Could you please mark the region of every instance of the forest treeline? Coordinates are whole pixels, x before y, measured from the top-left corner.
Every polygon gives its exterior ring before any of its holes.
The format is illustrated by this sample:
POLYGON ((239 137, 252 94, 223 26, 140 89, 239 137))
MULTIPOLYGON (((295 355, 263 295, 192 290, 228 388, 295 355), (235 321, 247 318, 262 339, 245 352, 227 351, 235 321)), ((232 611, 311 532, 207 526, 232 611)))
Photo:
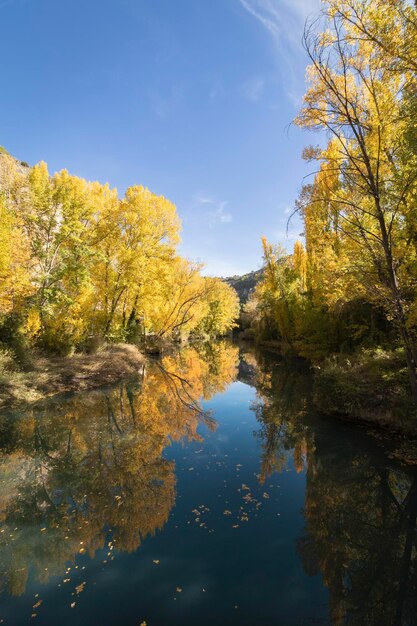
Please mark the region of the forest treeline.
POLYGON ((238 299, 234 290, 219 279, 201 276, 202 265, 189 261, 178 254, 180 223, 175 206, 171 202, 141 186, 130 187, 121 199, 116 190, 97 182, 88 182, 63 170, 51 176, 43 161, 32 168, 17 161, 3 150, 0 156, 0 341, 18 352, 36 346, 65 355, 99 337, 107 341, 138 342, 150 335, 158 340, 184 338, 192 334, 202 337, 224 335, 232 328, 239 311, 238 299))
POLYGON ((305 245, 297 241, 291 255, 263 239, 265 275, 252 295, 245 309, 246 322, 259 339, 277 340, 284 351, 323 363, 330 355, 357 354, 344 362, 345 373, 352 375, 356 363, 359 384, 366 369, 382 363, 384 374, 380 380, 388 380, 392 374, 387 363, 403 363, 404 383, 417 401, 416 346, 417 320, 417 9, 405 0, 326 0, 320 15, 305 25, 304 43, 310 62, 307 72, 308 88, 295 124, 300 127, 321 132, 318 146, 306 147, 303 157, 315 165, 313 175, 302 188, 295 207, 304 225, 305 245))

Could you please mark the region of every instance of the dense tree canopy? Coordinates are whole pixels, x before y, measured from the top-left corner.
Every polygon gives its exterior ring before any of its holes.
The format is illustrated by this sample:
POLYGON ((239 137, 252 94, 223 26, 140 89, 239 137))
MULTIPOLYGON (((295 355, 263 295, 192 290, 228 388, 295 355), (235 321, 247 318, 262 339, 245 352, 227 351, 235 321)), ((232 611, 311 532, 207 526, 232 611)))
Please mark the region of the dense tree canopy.
POLYGON ((238 299, 233 289, 218 279, 202 277, 201 266, 177 255, 181 224, 174 205, 167 199, 139 186, 129 188, 120 200, 116 190, 98 183, 91 183, 62 171, 51 176, 44 162, 32 168, 23 166, 6 153, 0 156, 0 325, 10 316, 19 317, 21 332, 31 341, 64 353, 82 344, 91 336, 100 336, 109 340, 135 341, 147 335, 176 338, 193 333, 215 336, 227 333, 233 326, 238 313, 238 299))

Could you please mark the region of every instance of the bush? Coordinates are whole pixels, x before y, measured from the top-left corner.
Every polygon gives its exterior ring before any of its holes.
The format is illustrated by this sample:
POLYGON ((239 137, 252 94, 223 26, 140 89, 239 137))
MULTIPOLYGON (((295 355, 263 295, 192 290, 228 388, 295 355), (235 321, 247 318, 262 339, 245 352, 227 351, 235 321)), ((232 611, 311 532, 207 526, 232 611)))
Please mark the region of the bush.
POLYGON ((350 358, 334 357, 326 361, 323 366, 315 369, 314 396, 314 404, 325 413, 337 413, 373 421, 389 422, 397 420, 413 418, 416 412, 409 390, 408 374, 402 350, 387 351, 380 348, 370 350, 362 350, 350 358))
POLYGON ((43 332, 38 341, 38 346, 47 353, 63 357, 72 355, 74 353, 75 349, 73 337, 64 333, 59 334, 51 330, 48 329, 43 332))
POLYGON ((22 367, 26 369, 31 368, 31 360, 29 347, 26 339, 23 333, 23 319, 18 313, 12 313, 0 318, 0 347, 11 352, 15 361, 22 367))

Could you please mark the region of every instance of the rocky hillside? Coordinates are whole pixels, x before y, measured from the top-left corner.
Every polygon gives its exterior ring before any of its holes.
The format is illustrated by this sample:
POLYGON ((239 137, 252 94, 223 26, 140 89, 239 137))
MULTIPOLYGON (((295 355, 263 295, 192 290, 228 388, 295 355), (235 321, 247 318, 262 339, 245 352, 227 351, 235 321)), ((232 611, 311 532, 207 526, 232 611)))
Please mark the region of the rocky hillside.
POLYGON ((261 279, 263 274, 263 269, 260 269, 241 276, 235 276, 224 278, 224 281, 234 288, 238 294, 241 304, 244 304, 248 299, 250 294, 261 279))
POLYGON ((24 161, 21 161, 10 154, 4 147, 0 145, 0 169, 3 171, 7 171, 8 167, 7 162, 11 159, 16 163, 17 171, 20 173, 25 172, 30 167, 28 163, 24 161))

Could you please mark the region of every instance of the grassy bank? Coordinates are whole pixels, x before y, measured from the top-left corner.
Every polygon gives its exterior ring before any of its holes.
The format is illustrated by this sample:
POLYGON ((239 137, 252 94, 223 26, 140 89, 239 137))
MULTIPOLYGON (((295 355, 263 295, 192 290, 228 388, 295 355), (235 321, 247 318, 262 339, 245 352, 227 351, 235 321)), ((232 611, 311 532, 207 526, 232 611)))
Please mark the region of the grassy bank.
MULTIPOLYGON (((267 353, 290 371, 303 365, 311 373, 308 401, 311 408, 327 416, 367 425, 372 425, 400 434, 417 436, 417 408, 413 401, 410 391, 409 376, 405 363, 403 350, 376 348, 359 350, 352 354, 342 354, 334 355, 314 364, 297 356, 292 356, 283 352, 280 341, 255 341, 255 345, 267 353)), ((238 336, 244 344, 253 340, 238 336)))
POLYGON ((0 352, 0 409, 32 403, 57 394, 89 390, 113 383, 123 378, 132 376, 142 369, 145 361, 141 352, 134 345, 120 344, 106 346, 96 354, 77 354, 70 357, 33 357, 30 368, 24 371, 18 368, 14 360, 7 351, 0 352))
POLYGON ((333 357, 315 369, 313 400, 315 406, 321 411, 327 414, 337 414, 353 420, 368 422, 405 431, 415 431, 417 423, 417 410, 410 395, 408 373, 404 363, 404 356, 401 350, 393 351, 376 349, 372 350, 363 350, 351 357, 333 357))

